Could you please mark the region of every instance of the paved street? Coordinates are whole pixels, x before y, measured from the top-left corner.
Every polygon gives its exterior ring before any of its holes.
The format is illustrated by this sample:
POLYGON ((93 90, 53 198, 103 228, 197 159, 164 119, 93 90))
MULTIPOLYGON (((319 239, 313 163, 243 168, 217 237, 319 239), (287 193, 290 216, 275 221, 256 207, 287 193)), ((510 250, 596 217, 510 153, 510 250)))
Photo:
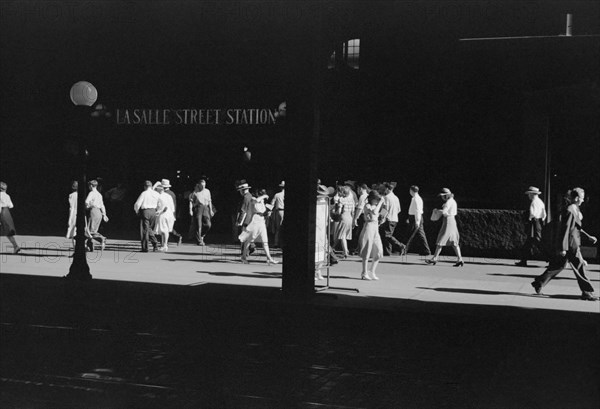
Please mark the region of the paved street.
MULTIPOLYGON (((1 261, 2 330, 1 407, 54 408, 200 408, 371 408, 596 408, 599 404, 600 357, 598 347, 600 302, 582 302, 573 273, 567 269, 544 289, 545 296, 533 296, 530 281, 544 270, 541 261, 528 268, 516 268, 511 260, 466 259, 465 268, 452 268, 453 258, 429 267, 416 255, 386 258, 378 271, 381 281, 360 281, 360 258, 352 257, 331 268, 329 286, 360 291, 324 289, 307 303, 294 303, 281 297, 281 265, 267 265, 259 249, 249 265, 239 264, 236 245, 171 246, 168 253, 139 253, 137 241, 110 241, 104 252, 89 253, 88 259, 94 280, 88 283, 74 283, 59 279, 69 271, 69 241, 58 237, 19 236, 23 254, 12 255, 3 239, 1 261)), ((589 275, 598 293, 600 285, 600 266, 589 265, 589 275)))

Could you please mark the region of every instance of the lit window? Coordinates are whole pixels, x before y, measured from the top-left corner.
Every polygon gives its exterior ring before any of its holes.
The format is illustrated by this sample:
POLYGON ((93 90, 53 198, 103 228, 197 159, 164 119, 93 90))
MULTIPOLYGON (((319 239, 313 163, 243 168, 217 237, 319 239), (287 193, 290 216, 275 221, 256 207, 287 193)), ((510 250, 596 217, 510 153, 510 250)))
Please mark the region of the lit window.
POLYGON ((347 64, 352 68, 357 69, 359 68, 360 41, 361 39, 352 39, 344 44, 344 59, 347 64))
MULTIPOLYGON (((360 39, 353 39, 343 43, 341 48, 342 54, 342 59, 346 65, 354 69, 359 69, 360 42, 360 39)), ((331 55, 328 64, 328 69, 332 69, 336 67, 336 50, 331 55)))

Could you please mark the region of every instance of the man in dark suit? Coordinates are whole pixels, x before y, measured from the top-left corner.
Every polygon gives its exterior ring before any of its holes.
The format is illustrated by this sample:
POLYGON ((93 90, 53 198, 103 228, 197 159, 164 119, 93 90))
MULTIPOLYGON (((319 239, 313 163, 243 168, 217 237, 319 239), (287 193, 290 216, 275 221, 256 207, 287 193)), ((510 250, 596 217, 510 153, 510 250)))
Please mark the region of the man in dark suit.
MULTIPOLYGON (((237 184, 236 190, 239 192, 242 197, 238 210, 236 220, 236 224, 238 227, 238 236, 250 222, 253 214, 252 209, 252 195, 249 190, 251 188, 246 181, 242 179, 237 184)), ((249 254, 251 254, 255 251, 255 247, 254 243, 250 243, 249 248, 249 254)))
POLYGON ((568 207, 561 213, 560 228, 559 232, 556 238, 556 249, 557 253, 552 259, 546 271, 531 283, 537 294, 541 294, 542 288, 565 268, 567 261, 571 265, 579 286, 582 292, 581 299, 584 300, 596 301, 599 299, 593 294, 594 289, 589 279, 586 277, 585 270, 586 263, 583 258, 580 251, 581 241, 581 234, 593 244, 597 242, 596 237, 588 235, 582 228, 582 215, 580 211, 580 205, 583 203, 585 195, 584 190, 580 188, 576 188, 567 192, 568 207))

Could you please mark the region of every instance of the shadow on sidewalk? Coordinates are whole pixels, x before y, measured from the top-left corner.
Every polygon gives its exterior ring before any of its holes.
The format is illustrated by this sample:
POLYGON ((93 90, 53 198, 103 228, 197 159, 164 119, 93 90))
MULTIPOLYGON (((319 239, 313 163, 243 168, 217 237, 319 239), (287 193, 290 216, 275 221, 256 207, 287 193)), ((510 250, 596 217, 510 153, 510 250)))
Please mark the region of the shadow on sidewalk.
MULTIPOLYGON (((279 288, 202 283, 184 286, 98 280, 75 282, 57 278, 0 274, 1 326, 1 383, 0 407, 57 408, 65 409, 87 407, 124 408, 240 408, 439 407, 450 408, 525 407, 564 408, 576 401, 580 408, 596 408, 600 399, 597 387, 598 340, 590 335, 590 328, 597 328, 597 314, 500 306, 441 303, 379 297, 360 297, 338 294, 301 301, 288 300, 279 288)), ((503 292, 464 289, 426 288, 432 290, 497 295, 503 292)))

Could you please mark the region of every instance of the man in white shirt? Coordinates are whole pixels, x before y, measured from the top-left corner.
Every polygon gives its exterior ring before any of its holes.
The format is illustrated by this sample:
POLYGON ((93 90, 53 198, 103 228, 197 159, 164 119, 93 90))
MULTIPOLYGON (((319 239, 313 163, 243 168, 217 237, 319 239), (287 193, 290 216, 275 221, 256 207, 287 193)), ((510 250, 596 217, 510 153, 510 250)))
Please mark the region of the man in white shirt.
POLYGON ((529 208, 527 219, 525 223, 525 228, 526 240, 522 252, 522 256, 520 261, 515 264, 518 266, 527 267, 527 260, 533 257, 534 252, 534 248, 543 253, 543 250, 541 245, 542 237, 542 225, 547 216, 544 203, 539 197, 541 191, 536 187, 530 186, 526 192, 531 202, 529 208))
POLYGON ((97 190, 98 182, 95 180, 91 180, 88 185, 90 191, 85 201, 85 205, 88 213, 88 230, 91 237, 86 242, 89 251, 93 251, 94 247, 93 240, 98 240, 101 244, 101 249, 104 250, 107 238, 100 234, 98 230, 102 221, 108 222, 108 219, 105 206, 104 206, 102 194, 97 190))
POLYGON ((206 187, 206 178, 201 178, 198 183, 194 192, 189 196, 189 213, 192 218, 192 225, 190 233, 194 236, 198 246, 205 246, 204 238, 210 229, 211 227, 211 220, 214 213, 212 205, 212 200, 210 191, 206 187))
POLYGON ((153 251, 157 251, 157 240, 154 234, 153 228, 153 224, 155 220, 159 194, 153 189, 153 185, 151 181, 145 181, 144 186, 145 190, 139 196, 134 205, 134 210, 140 220, 141 252, 148 252, 148 241, 150 241, 153 247, 153 251))
POLYGON ((431 253, 423 227, 423 201, 419 194, 419 187, 415 185, 410 187, 409 192, 412 197, 410 206, 408 212, 409 217, 407 221, 409 223, 410 231, 409 237, 406 246, 406 251, 409 251, 411 245, 415 239, 420 242, 423 248, 423 252, 419 254, 425 256, 431 255, 431 253))
POLYGON ((379 227, 380 235, 382 240, 384 256, 388 256, 392 255, 395 245, 402 256, 406 251, 406 246, 394 237, 394 232, 399 219, 398 220, 398 215, 401 211, 400 201, 393 191, 397 183, 395 182, 384 183, 385 191, 385 195, 383 196, 385 211, 385 218, 383 222, 379 227))

